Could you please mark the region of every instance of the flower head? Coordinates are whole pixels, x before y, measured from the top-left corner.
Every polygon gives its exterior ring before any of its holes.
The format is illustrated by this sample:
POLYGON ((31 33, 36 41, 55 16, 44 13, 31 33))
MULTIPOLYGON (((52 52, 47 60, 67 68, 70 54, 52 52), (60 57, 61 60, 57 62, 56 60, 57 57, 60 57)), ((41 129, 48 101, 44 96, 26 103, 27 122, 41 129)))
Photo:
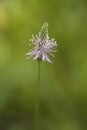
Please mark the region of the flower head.
POLYGON ((50 40, 49 38, 48 31, 48 24, 46 23, 44 23, 43 26, 42 26, 40 31, 38 35, 34 36, 35 35, 32 35, 32 39, 30 39, 31 44, 29 45, 33 45, 33 49, 29 51, 26 55, 30 58, 31 57, 35 57, 32 59, 42 61, 47 61, 51 63, 51 60, 49 59, 49 55, 54 56, 53 53, 54 52, 56 52, 56 47, 57 45, 55 40, 53 39, 50 40))

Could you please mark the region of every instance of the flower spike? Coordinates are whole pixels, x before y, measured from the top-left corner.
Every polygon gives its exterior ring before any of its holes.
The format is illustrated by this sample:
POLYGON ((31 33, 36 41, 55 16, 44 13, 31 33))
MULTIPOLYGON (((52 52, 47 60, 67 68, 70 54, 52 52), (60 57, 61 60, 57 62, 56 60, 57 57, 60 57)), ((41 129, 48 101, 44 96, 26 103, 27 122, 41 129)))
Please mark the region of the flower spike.
POLYGON ((53 52, 56 52, 56 47, 57 45, 55 40, 53 39, 49 40, 48 29, 48 23, 44 23, 42 26, 40 31, 38 35, 34 36, 35 35, 32 35, 32 39, 30 39, 31 45, 35 45, 33 46, 35 47, 26 54, 28 57, 33 57, 34 60, 45 61, 47 61, 51 63, 52 62, 49 58, 49 55, 53 56, 53 52))

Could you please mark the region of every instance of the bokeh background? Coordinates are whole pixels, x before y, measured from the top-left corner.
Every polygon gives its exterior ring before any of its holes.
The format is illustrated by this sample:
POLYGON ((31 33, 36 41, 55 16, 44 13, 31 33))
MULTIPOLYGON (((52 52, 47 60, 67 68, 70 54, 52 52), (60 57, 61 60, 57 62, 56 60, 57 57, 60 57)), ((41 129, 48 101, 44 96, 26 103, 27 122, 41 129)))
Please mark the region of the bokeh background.
POLYGON ((36 34, 39 32, 40 28, 44 22, 49 22, 49 32, 50 38, 55 38, 58 44, 58 51, 53 59, 54 63, 50 64, 46 62, 43 62, 41 68, 41 75, 40 98, 40 106, 39 117, 40 115, 39 128, 41 130, 87 130, 87 0, 0 0, 0 130, 33 130, 34 114, 34 104, 37 81, 38 64, 37 61, 27 60, 25 54, 28 52, 29 48, 28 44, 32 34, 36 34))

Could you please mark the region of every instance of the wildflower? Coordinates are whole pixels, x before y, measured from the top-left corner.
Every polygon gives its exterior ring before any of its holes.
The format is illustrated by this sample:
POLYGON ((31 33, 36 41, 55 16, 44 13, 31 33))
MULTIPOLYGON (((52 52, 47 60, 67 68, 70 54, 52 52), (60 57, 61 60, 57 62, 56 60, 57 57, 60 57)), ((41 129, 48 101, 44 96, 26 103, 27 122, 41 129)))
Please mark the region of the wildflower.
POLYGON ((29 45, 33 45, 33 49, 29 51, 26 55, 29 57, 27 58, 34 57, 33 59, 36 60, 43 61, 47 61, 51 63, 52 62, 49 57, 49 55, 54 56, 53 53, 54 52, 56 52, 56 47, 57 45, 55 40, 53 39, 50 40, 49 38, 48 31, 48 24, 46 23, 44 23, 43 26, 42 26, 40 31, 38 35, 34 36, 35 35, 32 35, 32 39, 30 39, 31 44, 29 45))

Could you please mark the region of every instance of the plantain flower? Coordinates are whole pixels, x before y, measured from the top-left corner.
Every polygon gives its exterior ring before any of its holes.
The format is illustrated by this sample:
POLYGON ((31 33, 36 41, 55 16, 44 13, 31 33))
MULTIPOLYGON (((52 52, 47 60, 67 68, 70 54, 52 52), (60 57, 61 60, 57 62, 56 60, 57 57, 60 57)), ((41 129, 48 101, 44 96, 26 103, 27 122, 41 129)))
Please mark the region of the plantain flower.
POLYGON ((48 31, 48 24, 46 23, 44 23, 42 27, 41 28, 41 29, 38 35, 34 36, 33 34, 31 40, 30 38, 30 43, 32 44, 29 44, 33 46, 33 49, 29 51, 26 55, 29 57, 27 58, 33 57, 34 60, 45 61, 47 61, 51 63, 52 62, 49 57, 49 55, 54 56, 53 53, 54 52, 58 51, 56 49, 56 47, 57 45, 55 40, 53 39, 50 40, 49 38, 48 31))

